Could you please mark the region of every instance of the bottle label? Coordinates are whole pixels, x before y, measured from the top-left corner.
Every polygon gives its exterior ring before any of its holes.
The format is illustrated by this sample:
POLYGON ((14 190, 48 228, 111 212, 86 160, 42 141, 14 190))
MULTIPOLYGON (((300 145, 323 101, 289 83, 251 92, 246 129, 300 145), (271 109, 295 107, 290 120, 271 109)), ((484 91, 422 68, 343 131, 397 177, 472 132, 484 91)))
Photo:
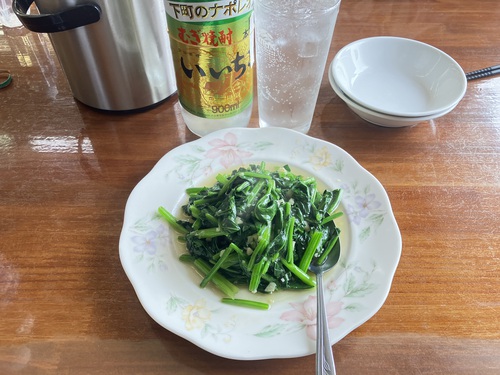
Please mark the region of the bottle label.
POLYGON ((253 0, 193 1, 166 1, 165 5, 179 97, 182 106, 189 112, 200 117, 214 119, 231 117, 241 112, 249 106, 253 97, 253 20, 252 16, 253 0))

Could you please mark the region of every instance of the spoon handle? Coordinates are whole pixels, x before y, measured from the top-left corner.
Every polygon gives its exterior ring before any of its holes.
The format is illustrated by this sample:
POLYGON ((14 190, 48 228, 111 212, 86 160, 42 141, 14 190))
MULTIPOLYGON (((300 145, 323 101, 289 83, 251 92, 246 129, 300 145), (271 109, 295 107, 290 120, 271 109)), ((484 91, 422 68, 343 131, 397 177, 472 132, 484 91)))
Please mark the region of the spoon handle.
POLYGON ((336 373, 332 349, 330 342, 328 325, 326 308, 324 299, 322 274, 318 273, 316 278, 317 284, 317 330, 316 353, 316 375, 335 375, 336 373))

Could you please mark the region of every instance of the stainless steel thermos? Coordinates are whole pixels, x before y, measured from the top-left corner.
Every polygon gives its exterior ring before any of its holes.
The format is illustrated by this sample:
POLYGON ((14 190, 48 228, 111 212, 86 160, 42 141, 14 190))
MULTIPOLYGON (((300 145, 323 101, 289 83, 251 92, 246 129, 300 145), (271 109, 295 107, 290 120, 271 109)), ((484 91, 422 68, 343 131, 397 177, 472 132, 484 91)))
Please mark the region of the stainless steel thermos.
POLYGON ((27 29, 41 33, 48 33, 57 56, 68 80, 74 97, 86 105, 100 109, 117 111, 143 109, 160 102, 176 91, 176 85, 166 21, 164 4, 161 0, 13 0, 13 7, 16 14, 27 29), (40 14, 32 14, 28 11, 34 2, 40 14))

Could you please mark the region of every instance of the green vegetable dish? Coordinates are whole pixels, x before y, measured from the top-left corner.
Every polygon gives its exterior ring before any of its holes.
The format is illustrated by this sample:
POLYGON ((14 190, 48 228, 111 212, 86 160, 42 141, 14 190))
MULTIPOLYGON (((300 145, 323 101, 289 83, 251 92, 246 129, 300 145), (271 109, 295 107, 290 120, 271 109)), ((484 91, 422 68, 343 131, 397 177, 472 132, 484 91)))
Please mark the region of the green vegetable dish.
POLYGON ((238 169, 229 174, 218 174, 213 187, 194 187, 186 190, 189 200, 182 208, 187 217, 186 221, 178 219, 161 206, 159 212, 179 235, 179 239, 186 243, 188 252, 180 257, 181 261, 191 262, 204 277, 199 286, 205 287, 210 281, 227 296, 221 300, 229 304, 266 309, 268 304, 234 298, 240 287, 247 287, 250 292, 271 293, 278 290, 311 288, 315 286, 315 279, 307 271, 314 257, 320 263, 331 252, 339 238, 340 230, 333 220, 341 216, 343 212, 336 212, 340 202, 341 189, 326 190, 322 193, 318 192, 317 182, 313 177, 307 178, 294 174, 287 165, 272 171, 263 163, 238 169))

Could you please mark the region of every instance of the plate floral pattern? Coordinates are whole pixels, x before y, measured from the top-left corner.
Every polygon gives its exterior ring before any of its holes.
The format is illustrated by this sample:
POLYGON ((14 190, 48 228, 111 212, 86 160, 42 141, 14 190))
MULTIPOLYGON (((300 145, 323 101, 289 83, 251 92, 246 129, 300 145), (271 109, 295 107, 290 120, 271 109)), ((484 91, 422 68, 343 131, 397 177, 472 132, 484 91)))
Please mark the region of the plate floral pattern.
POLYGON ((271 303, 271 310, 261 311, 225 305, 220 302, 221 295, 213 289, 198 288, 199 277, 191 268, 178 260, 179 254, 184 251, 171 230, 157 214, 157 208, 162 205, 175 213, 186 200, 185 192, 186 187, 202 185, 217 173, 253 163, 265 162, 272 165, 288 165, 316 178, 329 188, 341 187, 344 193, 342 200, 345 222, 341 223, 342 256, 338 265, 325 276, 325 295, 327 299, 328 323, 333 344, 362 324, 378 311, 386 299, 401 253, 401 236, 391 209, 388 197, 382 185, 347 153, 335 145, 290 130, 278 128, 259 129, 232 129, 215 132, 193 142, 182 145, 166 154, 134 189, 127 202, 119 249, 121 262, 144 308, 160 325, 210 352, 223 357, 244 360, 295 357, 312 354, 315 350, 316 320, 316 291, 280 292, 269 295, 247 296, 241 291, 241 298, 257 298, 271 303))

